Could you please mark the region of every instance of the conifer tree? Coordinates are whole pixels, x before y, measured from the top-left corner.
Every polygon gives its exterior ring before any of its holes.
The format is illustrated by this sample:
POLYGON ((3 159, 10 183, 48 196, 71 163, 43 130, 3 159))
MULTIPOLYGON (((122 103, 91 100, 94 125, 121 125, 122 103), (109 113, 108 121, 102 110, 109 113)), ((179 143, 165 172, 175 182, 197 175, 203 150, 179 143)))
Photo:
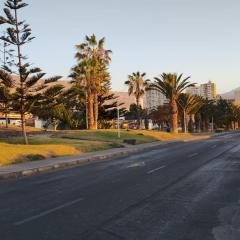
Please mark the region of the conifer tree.
MULTIPOLYGON (((28 140, 26 130, 26 115, 30 110, 35 100, 36 102, 37 97, 49 83, 57 81, 61 77, 57 76, 44 80, 42 80, 45 74, 38 67, 32 68, 28 62, 22 51, 24 46, 33 40, 32 31, 29 25, 23 20, 19 20, 19 11, 29 5, 21 0, 7 0, 4 5, 5 6, 3 10, 6 16, 0 16, 0 25, 3 24, 7 25, 6 31, 6 35, 0 37, 0 39, 15 47, 16 49, 16 63, 15 61, 16 72, 18 76, 18 80, 16 83, 16 92, 15 96, 16 106, 21 115, 21 120, 22 132, 24 139, 25 144, 28 144, 28 140)), ((0 79, 3 81, 12 81, 12 70, 8 68, 0 71, 0 79)))

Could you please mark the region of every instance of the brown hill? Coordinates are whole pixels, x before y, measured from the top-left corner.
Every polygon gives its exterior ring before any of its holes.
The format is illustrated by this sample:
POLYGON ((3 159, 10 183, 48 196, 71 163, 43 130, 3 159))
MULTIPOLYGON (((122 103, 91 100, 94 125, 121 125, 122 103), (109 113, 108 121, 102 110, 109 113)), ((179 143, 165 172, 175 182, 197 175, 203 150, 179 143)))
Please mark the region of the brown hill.
POLYGON ((128 92, 120 92, 115 91, 111 92, 114 93, 116 97, 117 95, 118 97, 118 101, 119 103, 123 103, 123 107, 125 107, 128 111, 130 106, 130 105, 134 103, 136 103, 135 98, 133 95, 129 96, 128 92))

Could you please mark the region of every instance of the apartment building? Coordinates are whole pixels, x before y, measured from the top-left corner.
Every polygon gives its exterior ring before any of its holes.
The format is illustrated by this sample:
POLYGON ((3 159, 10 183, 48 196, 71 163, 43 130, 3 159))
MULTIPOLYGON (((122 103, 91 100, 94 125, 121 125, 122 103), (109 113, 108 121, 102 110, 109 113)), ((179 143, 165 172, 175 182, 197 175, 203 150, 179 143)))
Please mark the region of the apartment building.
POLYGON ((200 96, 202 96, 204 98, 211 99, 209 100, 214 99, 216 98, 216 84, 210 81, 208 83, 202 84, 200 86, 200 96))
POLYGON ((168 101, 166 97, 160 92, 156 90, 151 89, 151 90, 146 91, 146 92, 143 98, 143 105, 145 109, 151 110, 167 103, 168 103, 168 101))
POLYGON ((193 95, 197 95, 200 96, 200 86, 192 86, 194 87, 190 87, 186 89, 186 93, 193 95))
POLYGON ((210 99, 215 99, 216 97, 216 84, 210 81, 209 82, 204 84, 200 84, 200 86, 188 87, 190 88, 186 89, 186 93, 188 93, 194 95, 202 96, 203 98, 210 99))

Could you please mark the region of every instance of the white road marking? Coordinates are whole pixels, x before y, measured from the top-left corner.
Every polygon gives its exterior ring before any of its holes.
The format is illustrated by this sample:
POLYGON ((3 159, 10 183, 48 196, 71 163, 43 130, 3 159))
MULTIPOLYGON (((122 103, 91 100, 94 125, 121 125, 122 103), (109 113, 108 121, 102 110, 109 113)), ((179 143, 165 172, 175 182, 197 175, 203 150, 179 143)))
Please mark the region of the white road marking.
POLYGON ((235 153, 240 151, 240 145, 235 146, 233 149, 230 150, 231 153, 235 153))
POLYGON ((153 169, 147 172, 147 174, 151 174, 157 171, 166 167, 164 164, 163 166, 153 169))
POLYGON ((210 148, 212 149, 216 148, 217 145, 214 145, 210 148))
POLYGON ((233 137, 233 135, 227 135, 223 136, 223 138, 228 139, 233 137))
POLYGON ((187 157, 190 158, 194 157, 198 155, 198 153, 195 153, 191 154, 187 157))
POLYGON ((133 163, 132 163, 125 168, 132 168, 145 166, 145 162, 135 162, 133 163))
POLYGON ((14 225, 18 226, 32 221, 47 215, 51 213, 55 212, 66 207, 68 207, 77 203, 83 200, 83 198, 79 198, 79 199, 74 200, 61 205, 51 209, 44 211, 39 214, 35 215, 20 221, 14 223, 14 225))

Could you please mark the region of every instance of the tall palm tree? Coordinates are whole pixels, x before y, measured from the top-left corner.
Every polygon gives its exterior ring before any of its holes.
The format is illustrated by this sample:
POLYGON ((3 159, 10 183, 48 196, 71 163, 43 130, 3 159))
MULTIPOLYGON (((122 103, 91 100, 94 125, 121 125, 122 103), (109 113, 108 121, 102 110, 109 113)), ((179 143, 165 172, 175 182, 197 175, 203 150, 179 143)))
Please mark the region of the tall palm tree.
POLYGON ((85 42, 81 44, 76 46, 77 52, 75 56, 78 61, 78 65, 72 69, 73 74, 70 76, 78 83, 85 87, 86 91, 86 101, 88 118, 87 122, 89 123, 89 129, 97 129, 98 117, 98 97, 100 93, 103 83, 108 80, 110 76, 107 68, 111 60, 110 56, 111 54, 111 50, 106 50, 104 47, 105 42, 105 38, 103 38, 98 41, 95 35, 90 36, 86 36, 85 42))
POLYGON ((128 91, 129 95, 134 95, 136 100, 137 108, 138 128, 140 128, 140 100, 143 95, 144 95, 145 91, 148 86, 149 80, 147 79, 145 79, 146 73, 140 73, 139 71, 128 76, 128 80, 124 83, 128 86, 128 91))
POLYGON ((170 107, 171 131, 174 133, 178 133, 178 110, 177 101, 180 94, 187 88, 193 86, 195 86, 195 84, 188 81, 191 78, 189 77, 182 79, 183 75, 183 74, 178 75, 174 73, 175 74, 169 73, 164 73, 159 77, 161 78, 155 77, 155 82, 150 85, 150 89, 154 89, 159 91, 163 94, 169 99, 170 107))
POLYGON ((91 80, 90 73, 88 65, 88 62, 84 60, 84 61, 79 62, 76 66, 72 68, 70 76, 73 80, 72 82, 76 84, 76 86, 81 87, 83 87, 85 92, 85 96, 86 116, 86 125, 87 129, 94 129, 94 120, 93 101, 93 85, 91 80))
POLYGON ((196 114, 201 107, 203 103, 201 97, 197 96, 198 95, 194 95, 183 93, 182 92, 179 96, 177 101, 178 105, 182 111, 183 117, 183 119, 184 133, 188 132, 187 131, 187 115, 192 115, 196 114))

